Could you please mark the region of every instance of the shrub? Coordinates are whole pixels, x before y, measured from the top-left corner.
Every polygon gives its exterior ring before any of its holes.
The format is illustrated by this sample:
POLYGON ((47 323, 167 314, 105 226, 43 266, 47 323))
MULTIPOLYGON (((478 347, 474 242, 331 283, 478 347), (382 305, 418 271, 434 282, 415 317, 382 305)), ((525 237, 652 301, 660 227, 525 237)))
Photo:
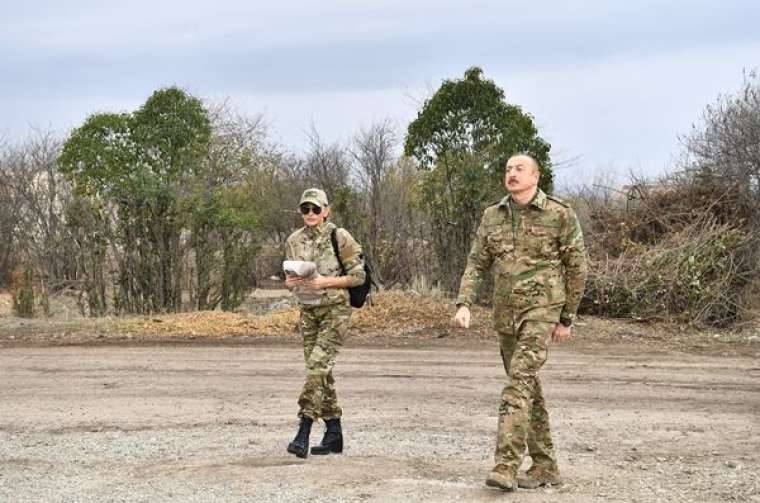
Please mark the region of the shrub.
POLYGON ((717 222, 709 216, 706 220, 697 220, 678 231, 667 234, 653 246, 630 241, 618 256, 594 257, 582 306, 583 312, 614 317, 627 317, 645 320, 663 319, 681 322, 724 326, 744 317, 749 303, 747 288, 753 276, 751 236, 741 229, 717 222))
POLYGON ((16 316, 26 318, 30 318, 34 317, 34 304, 35 300, 34 285, 34 272, 31 267, 27 267, 21 272, 14 273, 14 279, 12 291, 13 306, 13 310, 16 316))

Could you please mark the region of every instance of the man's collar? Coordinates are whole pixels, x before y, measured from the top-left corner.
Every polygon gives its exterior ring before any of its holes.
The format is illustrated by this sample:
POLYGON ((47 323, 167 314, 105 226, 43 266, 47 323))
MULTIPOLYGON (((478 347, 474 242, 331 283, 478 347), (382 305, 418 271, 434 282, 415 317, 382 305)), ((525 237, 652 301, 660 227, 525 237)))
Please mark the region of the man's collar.
MULTIPOLYGON (((536 207, 537 209, 544 210, 546 206, 547 202, 547 196, 541 189, 537 189, 536 193, 528 205, 536 207)), ((511 194, 507 194, 499 203, 499 206, 504 207, 508 207, 510 202, 513 201, 511 194)))

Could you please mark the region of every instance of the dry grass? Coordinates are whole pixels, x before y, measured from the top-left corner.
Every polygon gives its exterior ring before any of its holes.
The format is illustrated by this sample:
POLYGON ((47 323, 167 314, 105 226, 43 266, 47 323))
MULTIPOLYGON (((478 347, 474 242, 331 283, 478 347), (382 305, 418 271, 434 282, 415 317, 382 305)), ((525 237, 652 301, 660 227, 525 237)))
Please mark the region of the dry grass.
MULTIPOLYGON (((373 294, 373 305, 367 309, 363 308, 355 311, 352 317, 354 328, 360 331, 393 330, 416 328, 431 328, 448 327, 454 314, 455 309, 451 300, 437 297, 430 297, 397 290, 373 294)), ((475 318, 477 325, 487 324, 490 320, 488 312, 476 307, 477 311, 475 318)))
MULTIPOLYGON (((297 341, 298 309, 290 307, 259 316, 246 311, 234 313, 213 311, 147 316, 88 318, 69 318, 57 317, 24 319, 0 315, 0 347, 17 345, 138 343, 201 340, 227 342, 250 337, 297 341)), ((422 296, 416 293, 389 291, 376 294, 374 305, 353 311, 351 335, 360 336, 363 344, 412 345, 439 344, 438 340, 445 337, 450 344, 478 344, 483 341, 494 341, 490 310, 479 306, 473 307, 473 322, 470 330, 453 329, 450 322, 455 310, 450 299, 422 296)), ((729 330, 708 330, 675 323, 638 323, 627 320, 608 319, 585 316, 578 322, 575 344, 606 346, 619 343, 648 344, 658 348, 731 354, 750 354, 760 348, 760 324, 746 323, 729 330)))
POLYGON ((221 337, 247 335, 252 333, 263 334, 280 334, 292 331, 298 318, 297 310, 292 309, 261 316, 251 316, 240 313, 213 311, 204 311, 153 316, 146 318, 134 318, 115 321, 118 329, 131 334, 164 336, 171 335, 187 335, 203 337, 221 337))
MULTIPOLYGON (((142 318, 115 319, 116 329, 134 335, 153 335, 157 336, 188 335, 202 337, 225 337, 255 334, 272 336, 293 334, 296 330, 299 315, 297 308, 293 307, 263 315, 210 311, 161 315, 142 318)), ((354 330, 360 332, 376 332, 449 327, 455 309, 450 300, 423 296, 411 293, 398 291, 387 291, 373 294, 373 304, 353 311, 352 322, 354 330)), ((475 307, 475 328, 486 327, 490 322, 489 311, 475 307)))

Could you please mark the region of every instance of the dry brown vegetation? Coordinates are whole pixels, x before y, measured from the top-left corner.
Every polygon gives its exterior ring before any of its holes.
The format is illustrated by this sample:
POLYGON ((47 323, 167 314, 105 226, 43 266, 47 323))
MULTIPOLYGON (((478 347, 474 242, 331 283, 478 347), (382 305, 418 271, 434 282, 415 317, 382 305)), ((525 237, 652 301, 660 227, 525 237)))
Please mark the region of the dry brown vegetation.
MULTIPOLYGON (((118 323, 120 328, 127 333, 165 335, 187 335, 203 337, 224 337, 254 334, 274 336, 295 333, 299 315, 298 307, 288 307, 268 314, 253 315, 242 312, 223 312, 211 311, 184 313, 127 319, 118 323)), ((386 291, 372 295, 372 305, 362 309, 354 310, 352 317, 352 328, 358 332, 390 332, 420 329, 432 330, 449 327, 453 309, 449 300, 424 296, 400 291, 386 291)), ((486 327, 490 318, 487 310, 478 307, 476 328, 486 327)))
POLYGON ((748 319, 752 314, 753 292, 759 278, 755 270, 756 260, 754 238, 738 215, 740 207, 730 198, 730 191, 724 188, 722 193, 699 184, 683 184, 682 180, 672 178, 655 190, 640 189, 634 205, 620 205, 600 204, 596 196, 587 194, 583 199, 587 215, 587 238, 592 265, 583 306, 584 313, 648 320, 664 320, 722 326, 748 319))
POLYGON ((706 108, 702 122, 684 140, 684 154, 678 171, 653 184, 638 179, 624 194, 625 198, 611 197, 598 190, 586 190, 577 197, 584 210, 586 236, 593 265, 583 306, 586 312, 600 315, 650 320, 658 319, 718 326, 745 322, 755 317, 760 283, 760 150, 760 79, 757 74, 748 74, 741 92, 720 98, 717 103, 706 108))

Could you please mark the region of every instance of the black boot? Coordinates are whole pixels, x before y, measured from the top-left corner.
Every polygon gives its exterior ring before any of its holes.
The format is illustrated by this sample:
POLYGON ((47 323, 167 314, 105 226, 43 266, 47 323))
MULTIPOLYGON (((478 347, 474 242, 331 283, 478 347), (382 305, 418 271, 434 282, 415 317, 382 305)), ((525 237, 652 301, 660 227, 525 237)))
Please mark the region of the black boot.
POLYGON ((315 455, 322 455, 331 453, 341 453, 343 449, 343 439, 340 418, 338 418, 325 420, 326 426, 325 433, 320 445, 314 446, 311 449, 311 453, 315 455))
POLYGON ((313 419, 305 416, 303 416, 300 423, 298 433, 292 442, 287 445, 287 452, 294 454, 298 457, 305 458, 309 455, 309 437, 311 429, 313 423, 313 419))

